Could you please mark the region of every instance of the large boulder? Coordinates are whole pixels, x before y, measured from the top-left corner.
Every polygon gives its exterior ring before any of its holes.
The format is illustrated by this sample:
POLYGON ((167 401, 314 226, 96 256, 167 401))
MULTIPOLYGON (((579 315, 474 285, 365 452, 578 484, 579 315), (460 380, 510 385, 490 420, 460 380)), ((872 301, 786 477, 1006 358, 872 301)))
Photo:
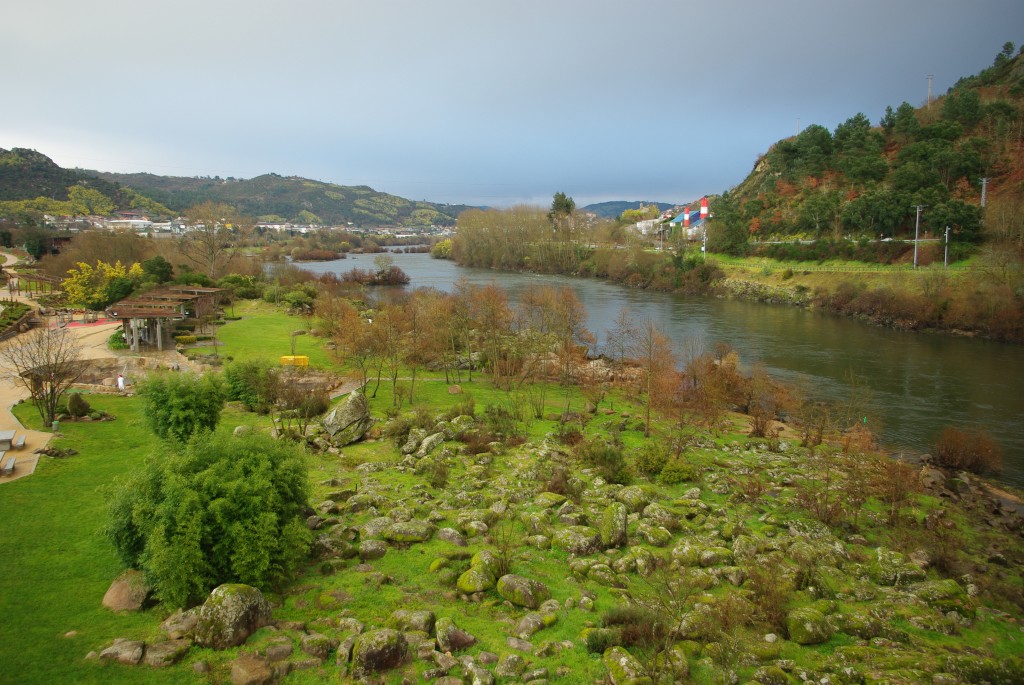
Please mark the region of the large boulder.
POLYGON ((628 512, 625 505, 619 502, 612 502, 605 511, 600 526, 601 543, 606 548, 617 548, 623 546, 627 540, 628 512))
POLYGON ((435 526, 428 521, 418 520, 410 520, 412 521, 395 522, 390 525, 380 534, 386 541, 402 543, 423 542, 430 539, 433 535, 435 526))
POLYGON ((494 575, 490 570, 483 566, 472 566, 457 578, 457 589, 461 592, 468 594, 485 591, 494 587, 496 583, 494 575))
POLYGON ((420 631, 429 635, 434 633, 435 623, 435 615, 432 611, 426 610, 412 610, 400 609, 393 612, 388 620, 388 626, 404 631, 420 631))
POLYGON ((600 533, 593 528, 585 526, 569 526, 556 532, 553 539, 554 545, 570 553, 582 556, 594 553, 599 549, 601 541, 600 533))
POLYGON ((503 598, 516 605, 533 609, 537 609, 543 602, 551 598, 550 590, 543 583, 514 574, 506 574, 497 580, 497 591, 503 598))
POLYGON ((790 640, 801 645, 807 645, 820 644, 828 641, 832 635, 832 628, 827 619, 821 612, 812 607, 803 607, 791 611, 786 617, 786 625, 790 640))
POLYGON ((366 632, 357 638, 352 651, 352 676, 357 679, 366 677, 373 673, 390 669, 400 664, 405 657, 407 649, 407 644, 403 634, 393 629, 382 629, 366 632))
POLYGON ((360 391, 354 391, 347 396, 344 402, 329 413, 322 421, 323 428, 331 437, 331 441, 335 446, 342 447, 361 439, 373 424, 373 420, 370 415, 369 404, 365 396, 360 391))
POLYGON ((101 605, 113 611, 136 611, 141 610, 152 589, 147 585, 142 572, 134 569, 128 569, 119 575, 113 582, 104 595, 101 605))
POLYGON ((260 628, 269 624, 271 619, 271 607, 260 591, 253 587, 241 584, 226 584, 215 588, 200 609, 198 621, 194 633, 196 641, 199 645, 216 649, 225 649, 243 644, 250 635, 260 628))
POLYGON ((474 636, 458 628, 450 617, 441 617, 436 622, 435 629, 437 648, 443 652, 455 652, 473 646, 477 641, 474 636))
POLYGON ((640 662, 622 647, 616 646, 607 649, 604 653, 602 659, 609 677, 613 685, 651 685, 652 681, 648 676, 644 675, 644 669, 640 662))

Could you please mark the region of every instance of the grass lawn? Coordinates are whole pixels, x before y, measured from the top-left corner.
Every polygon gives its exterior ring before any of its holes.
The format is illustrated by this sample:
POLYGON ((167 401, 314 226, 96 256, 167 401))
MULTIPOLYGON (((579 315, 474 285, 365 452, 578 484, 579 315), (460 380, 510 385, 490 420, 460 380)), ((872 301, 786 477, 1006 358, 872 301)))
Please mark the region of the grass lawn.
MULTIPOLYGON (((260 300, 239 301, 234 308, 235 315, 243 317, 237 321, 229 321, 217 330, 217 339, 220 344, 216 350, 221 357, 230 356, 237 360, 258 358, 276 360, 281 356, 291 354, 291 333, 299 330, 307 331, 307 322, 303 317, 284 315, 282 309, 260 300)), ((325 367, 332 363, 328 351, 324 350, 322 339, 306 334, 295 336, 295 355, 309 355, 310 366, 325 367)), ((191 348, 188 353, 212 354, 214 349, 210 347, 191 348)))
MULTIPOLYGON (((0 683, 163 683, 204 682, 184 669, 165 671, 88 662, 83 657, 120 637, 143 639, 151 636, 158 623, 152 614, 116 614, 101 607, 102 596, 123 567, 101 531, 106 519, 105 487, 138 464, 158 443, 145 428, 138 401, 117 396, 88 396, 91 404, 118 417, 114 422, 63 423, 61 428, 66 437, 55 440, 55 446, 76 448, 81 454, 64 459, 41 458, 35 474, 0 487, 0 518, 6 525, 0 540, 0 578, 4 578, 0 604, 0 683), (70 631, 78 631, 73 637, 63 637, 70 631)), ((39 416, 30 405, 20 404, 14 412, 27 427, 40 428, 39 416)))

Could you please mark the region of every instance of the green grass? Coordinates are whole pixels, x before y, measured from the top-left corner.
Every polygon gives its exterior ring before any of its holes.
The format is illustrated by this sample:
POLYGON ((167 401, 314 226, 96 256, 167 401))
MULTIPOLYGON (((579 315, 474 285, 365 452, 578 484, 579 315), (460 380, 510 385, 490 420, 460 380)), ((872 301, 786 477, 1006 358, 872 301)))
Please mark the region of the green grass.
MULTIPOLYGON (((0 519, 7 523, 0 539, 0 578, 4 578, 0 602, 3 629, 0 633, 0 683, 128 683, 164 683, 203 682, 183 669, 164 671, 87 662, 84 658, 89 651, 101 649, 118 637, 142 639, 152 636, 158 624, 153 612, 118 615, 100 606, 107 587, 123 568, 101 531, 106 519, 105 488, 140 462, 157 443, 144 428, 138 401, 110 396, 89 397, 92 405, 119 417, 113 422, 63 423, 61 429, 66 437, 55 441, 55 446, 77 448, 79 455, 59 460, 42 457, 34 474, 2 486, 0 493, 0 519), (68 631, 78 631, 75 637, 63 637, 68 631)), ((39 428, 38 414, 27 404, 17 406, 15 413, 26 426, 39 428)))
MULTIPOLYGON (((299 330, 307 331, 307 322, 303 317, 286 315, 283 310, 272 304, 257 300, 239 302, 235 308, 235 315, 243 317, 237 321, 230 321, 218 328, 216 337, 219 344, 216 350, 220 357, 230 356, 237 360, 258 358, 276 360, 281 356, 291 354, 292 333, 299 330)), ((311 367, 327 367, 333 362, 323 347, 323 339, 306 334, 294 337, 295 345, 295 355, 308 355, 311 367)), ((187 350, 191 354, 204 355, 213 354, 213 347, 200 347, 187 350)))

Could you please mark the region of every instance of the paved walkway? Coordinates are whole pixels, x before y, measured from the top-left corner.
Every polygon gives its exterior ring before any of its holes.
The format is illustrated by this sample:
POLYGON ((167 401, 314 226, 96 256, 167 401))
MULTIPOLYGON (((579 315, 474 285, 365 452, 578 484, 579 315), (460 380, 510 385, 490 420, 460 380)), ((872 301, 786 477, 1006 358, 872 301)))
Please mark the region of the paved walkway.
MULTIPOLYGON (((29 401, 30 395, 27 389, 16 379, 12 370, 3 366, 0 359, 0 430, 16 430, 18 436, 24 435, 26 439, 24 449, 7 451, 3 464, 12 456, 16 457, 16 465, 12 476, 0 476, 0 485, 32 474, 38 463, 39 455, 34 453, 48 444, 54 434, 48 432, 27 430, 13 414, 10 409, 21 400, 29 401)), ((109 337, 121 324, 115 323, 98 323, 100 324, 77 325, 68 329, 77 337, 82 349, 82 357, 86 359, 94 359, 114 356, 105 345, 109 337)), ((38 303, 23 295, 12 295, 3 291, 4 297, 22 302, 37 308, 38 303)), ((18 262, 17 256, 7 253, 0 253, 5 267, 18 262)), ((19 336, 15 336, 1 345, 17 344, 19 336)))

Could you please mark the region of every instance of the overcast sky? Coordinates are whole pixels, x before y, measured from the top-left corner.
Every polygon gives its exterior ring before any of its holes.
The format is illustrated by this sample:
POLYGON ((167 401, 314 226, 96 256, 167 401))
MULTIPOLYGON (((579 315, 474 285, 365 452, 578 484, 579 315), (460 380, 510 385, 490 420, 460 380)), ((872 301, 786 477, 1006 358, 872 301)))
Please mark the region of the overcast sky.
POLYGON ((0 148, 33 147, 65 167, 189 176, 250 177, 269 172, 373 188, 418 200, 500 206, 526 201, 549 205, 553 192, 564 191, 583 204, 610 199, 684 202, 737 185, 772 143, 812 123, 833 127, 860 111, 877 123, 887 105, 925 104, 929 73, 935 94, 990 65, 1005 41, 1024 41, 1023 0, 615 0, 236 0, 92 0, 5 0, 0 11, 4 103, 0 107, 0 148))

